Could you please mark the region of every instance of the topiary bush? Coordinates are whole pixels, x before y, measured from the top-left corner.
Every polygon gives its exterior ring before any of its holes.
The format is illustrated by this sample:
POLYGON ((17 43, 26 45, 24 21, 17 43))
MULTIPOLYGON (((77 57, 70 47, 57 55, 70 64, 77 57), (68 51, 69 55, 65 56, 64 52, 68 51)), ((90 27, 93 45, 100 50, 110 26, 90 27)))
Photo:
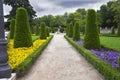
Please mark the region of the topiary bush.
POLYGON ((115 30, 114 25, 111 29, 111 34, 115 34, 115 30))
POLYGON ((36 26, 36 34, 37 36, 40 35, 40 27, 38 26, 36 26))
POLYGON ((118 26, 118 29, 117 34, 120 38, 120 26, 118 26))
POLYGON ((20 8, 17 9, 16 14, 16 21, 15 28, 14 41, 14 48, 25 47, 29 47, 33 45, 32 40, 30 29, 29 20, 28 21, 28 16, 27 12, 25 8, 20 7, 20 8))
POLYGON ((10 26, 10 34, 9 39, 14 39, 14 35, 15 23, 15 19, 11 19, 10 26))
POLYGON ((80 23, 76 22, 74 27, 73 34, 73 40, 76 40, 74 41, 80 40, 80 29, 79 24, 80 23))
POLYGON ((43 21, 40 26, 41 28, 40 27, 41 30, 40 35, 40 39, 46 39, 47 35, 46 30, 46 25, 43 21))
POLYGON ((87 22, 85 30, 84 44, 84 46, 85 48, 90 49, 100 49, 100 41, 98 31, 98 29, 96 25, 96 13, 93 9, 89 9, 87 15, 87 22))
POLYGON ((73 25, 74 24, 70 23, 69 28, 69 37, 73 37, 73 25))
POLYGON ((49 31, 50 33, 49 27, 46 27, 47 38, 48 37, 50 36, 49 31))
POLYGON ((69 26, 71 25, 67 24, 66 33, 67 37, 69 34, 69 26))

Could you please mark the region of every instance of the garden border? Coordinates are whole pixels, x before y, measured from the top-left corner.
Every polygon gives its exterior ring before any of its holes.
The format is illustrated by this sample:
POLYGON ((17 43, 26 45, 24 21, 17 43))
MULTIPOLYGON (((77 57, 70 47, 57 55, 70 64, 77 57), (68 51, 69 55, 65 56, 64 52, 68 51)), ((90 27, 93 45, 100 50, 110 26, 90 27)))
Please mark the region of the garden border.
POLYGON ((39 57, 43 50, 47 47, 48 43, 52 40, 53 36, 54 35, 50 36, 50 38, 40 46, 39 47, 39 48, 30 55, 18 66, 16 70, 17 78, 20 77, 24 76, 29 70, 31 67, 33 63, 34 65, 34 63, 38 57, 39 57))
POLYGON ((70 37, 64 36, 69 43, 76 48, 79 53, 83 56, 84 56, 87 61, 88 59, 88 63, 89 61, 100 73, 104 76, 105 80, 120 80, 120 72, 117 70, 113 68, 108 64, 100 59, 95 55, 83 47, 78 44, 74 41, 69 38, 70 37))

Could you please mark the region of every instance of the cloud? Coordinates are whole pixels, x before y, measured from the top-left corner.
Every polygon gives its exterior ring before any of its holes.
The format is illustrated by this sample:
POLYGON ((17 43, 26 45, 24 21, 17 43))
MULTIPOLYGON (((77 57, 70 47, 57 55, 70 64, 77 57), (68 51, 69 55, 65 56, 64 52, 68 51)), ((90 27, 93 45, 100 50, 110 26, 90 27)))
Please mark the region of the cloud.
MULTIPOLYGON (((65 13, 66 12, 74 12, 76 9, 81 8, 89 9, 90 8, 97 10, 98 10, 101 5, 104 4, 105 4, 109 1, 111 0, 29 0, 31 5, 33 6, 33 9, 38 13, 36 13, 38 17, 41 16, 50 14, 55 15, 61 15, 65 13)), ((12 8, 8 6, 4 6, 4 11, 5 15, 8 14, 11 9, 12 8)))

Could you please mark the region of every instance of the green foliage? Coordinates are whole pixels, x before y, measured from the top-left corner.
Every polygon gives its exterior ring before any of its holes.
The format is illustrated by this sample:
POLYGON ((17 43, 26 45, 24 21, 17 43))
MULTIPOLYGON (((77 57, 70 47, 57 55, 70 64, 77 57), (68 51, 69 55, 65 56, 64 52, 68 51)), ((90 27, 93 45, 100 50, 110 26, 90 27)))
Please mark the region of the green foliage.
POLYGON ((63 33, 64 32, 64 28, 60 28, 60 32, 63 33))
POLYGON ((120 37, 120 24, 118 27, 117 35, 120 37))
POLYGON ((100 42, 99 38, 98 29, 96 25, 96 14, 94 10, 93 9, 89 9, 88 11, 87 18, 87 22, 85 32, 84 43, 84 47, 88 49, 100 49, 100 42))
POLYGON ((29 20, 28 19, 28 15, 26 9, 25 9, 21 7, 17 9, 16 20, 15 30, 14 39, 14 48, 25 47, 29 47, 33 45, 32 40, 30 29, 29 20))
POLYGON ((69 25, 69 37, 73 37, 73 24, 71 22, 69 25))
POLYGON ((9 37, 10 39, 14 39, 14 35, 15 23, 15 19, 12 19, 10 23, 10 36, 9 37))
POLYGON ((49 27, 46 27, 47 38, 48 37, 50 36, 49 32, 50 33, 49 27))
POLYGON ((41 30, 40 35, 40 39, 46 39, 47 35, 46 30, 46 25, 43 21, 40 26, 41 28, 40 27, 41 30))
POLYGON ((40 27, 38 26, 36 26, 36 34, 37 36, 40 35, 40 27))
POLYGON ((120 52, 120 38, 118 37, 106 37, 102 36, 101 35, 100 40, 101 45, 102 45, 109 48, 120 52))
POLYGON ((20 77, 25 75, 29 70, 35 61, 36 61, 37 57, 39 57, 42 52, 51 40, 53 37, 52 35, 48 40, 44 43, 35 51, 29 56, 20 64, 16 70, 17 77, 20 77))
POLYGON ((115 34, 115 30, 114 25, 111 29, 111 34, 115 34))
POLYGON ((70 24, 67 24, 66 33, 67 37, 69 34, 69 28, 70 24))
POLYGON ((77 50, 78 50, 81 55, 85 57, 86 61, 87 59, 89 63, 90 62, 100 73, 104 76, 105 80, 120 80, 120 72, 117 70, 111 67, 112 66, 108 64, 99 58, 88 50, 78 44, 77 43, 66 36, 65 37, 76 49, 77 50))
POLYGON ((79 24, 80 23, 76 22, 74 27, 73 34, 73 40, 76 40, 74 41, 80 40, 80 29, 79 24))

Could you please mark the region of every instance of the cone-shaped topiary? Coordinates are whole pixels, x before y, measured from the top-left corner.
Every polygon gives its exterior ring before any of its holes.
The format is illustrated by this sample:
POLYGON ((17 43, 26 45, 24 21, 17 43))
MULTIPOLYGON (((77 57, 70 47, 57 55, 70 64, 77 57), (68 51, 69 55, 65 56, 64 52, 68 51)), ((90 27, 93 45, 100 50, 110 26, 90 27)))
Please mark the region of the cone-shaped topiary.
POLYGON ((49 27, 46 27, 47 38, 48 37, 50 36, 49 31, 49 27))
POLYGON ((25 47, 29 47, 33 45, 32 40, 30 29, 29 20, 28 21, 28 16, 27 12, 25 8, 20 7, 20 8, 17 9, 16 14, 16 21, 15 28, 14 41, 14 48, 25 47))
POLYGON ((69 34, 69 26, 71 25, 67 24, 66 33, 67 37, 69 34))
POLYGON ((14 35, 15 25, 15 19, 11 19, 10 26, 10 34, 9 39, 14 39, 14 35))
POLYGON ((73 30, 73 40, 77 41, 80 40, 80 29, 79 24, 80 23, 76 22, 73 30))
POLYGON ((40 27, 38 26, 36 26, 36 34, 37 36, 40 35, 40 27))
POLYGON ((115 30, 114 25, 111 29, 111 34, 115 34, 115 30))
POLYGON ((89 9, 87 15, 87 22, 85 32, 84 43, 84 47, 88 49, 100 49, 100 41, 98 31, 98 29, 96 25, 96 13, 93 9, 89 9))
POLYGON ((118 29, 117 34, 120 38, 120 26, 118 26, 118 29))
POLYGON ((74 24, 70 23, 69 28, 69 37, 73 37, 73 25, 74 24))
POLYGON ((40 35, 40 39, 46 39, 47 35, 46 30, 46 26, 44 22, 42 22, 40 26, 41 28, 40 27, 41 30, 40 35))

